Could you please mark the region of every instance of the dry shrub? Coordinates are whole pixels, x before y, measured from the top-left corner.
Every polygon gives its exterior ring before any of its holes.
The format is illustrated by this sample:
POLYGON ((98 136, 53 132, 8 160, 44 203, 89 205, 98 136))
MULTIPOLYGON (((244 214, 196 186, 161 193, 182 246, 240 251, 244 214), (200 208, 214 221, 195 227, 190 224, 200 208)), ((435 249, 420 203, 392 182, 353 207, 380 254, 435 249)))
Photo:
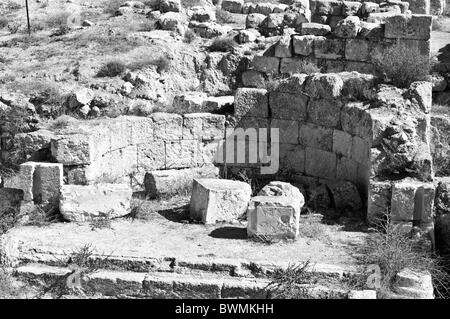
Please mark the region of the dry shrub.
POLYGON ((0 17, 0 29, 1 29, 5 28, 8 24, 9 23, 9 19, 8 19, 5 17, 0 17))
POLYGON ((58 28, 62 27, 67 26, 68 19, 71 14, 68 12, 63 10, 54 13, 49 16, 45 18, 45 23, 47 27, 52 28, 58 28))
POLYGON ((315 283, 314 279, 312 278, 312 274, 309 270, 310 266, 310 260, 296 265, 289 265, 286 269, 278 268, 274 270, 270 277, 271 281, 266 287, 266 288, 271 299, 304 299, 308 298, 308 291, 306 286, 315 283))
POLYGON ((107 0, 103 3, 104 5, 104 7, 103 12, 108 14, 112 16, 114 16, 116 12, 127 0, 107 0))
POLYGON ((404 44, 398 43, 386 49, 382 52, 375 53, 372 59, 376 69, 384 79, 387 82, 401 88, 409 87, 410 84, 416 81, 426 81, 430 73, 431 63, 430 57, 420 54, 419 49, 409 47, 404 44))
POLYGON ((216 12, 216 17, 217 23, 222 24, 230 24, 235 22, 233 15, 229 12, 225 10, 221 9, 217 9, 216 12))
POLYGON ((124 73, 127 68, 127 66, 122 61, 118 60, 114 60, 114 61, 107 62, 106 64, 101 67, 97 74, 98 77, 112 77, 119 76, 124 73))
POLYGON ((184 35, 184 42, 189 44, 190 43, 196 39, 196 35, 194 31, 190 29, 187 29, 184 35))
POLYGON ((234 51, 236 44, 236 42, 230 37, 218 37, 213 40, 209 47, 209 51, 216 52, 230 52, 234 51))
POLYGON ((299 61, 299 62, 295 64, 295 68, 289 73, 292 74, 297 74, 301 73, 302 74, 310 74, 319 73, 322 71, 321 70, 315 63, 308 61, 299 61))

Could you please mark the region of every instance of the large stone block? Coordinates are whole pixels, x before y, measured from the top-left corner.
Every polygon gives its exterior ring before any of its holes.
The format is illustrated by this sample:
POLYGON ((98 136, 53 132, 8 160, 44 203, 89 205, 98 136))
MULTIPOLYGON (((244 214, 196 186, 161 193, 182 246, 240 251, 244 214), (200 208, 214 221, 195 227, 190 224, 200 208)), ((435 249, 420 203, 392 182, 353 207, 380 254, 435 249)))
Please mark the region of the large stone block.
POLYGON ((60 163, 67 165, 84 165, 89 164, 96 158, 94 146, 93 136, 86 134, 73 134, 67 135, 59 136, 51 140, 51 152, 53 157, 60 163))
POLYGON ((284 30, 284 34, 280 37, 279 41, 275 44, 274 49, 274 53, 275 57, 282 58, 291 57, 292 55, 292 39, 293 31, 288 31, 291 29, 284 30))
MULTIPOLYGON (((128 116, 127 118, 131 125, 131 132, 130 136, 131 136, 129 143, 125 146, 131 145, 135 145, 148 142, 153 141, 154 137, 153 124, 153 119, 146 117, 132 116, 128 116)), ((112 136, 115 136, 114 131, 112 136)))
POLYGON ((13 162, 28 161, 33 161, 42 160, 41 156, 45 156, 48 154, 46 152, 42 153, 43 150, 49 150, 51 141, 55 137, 54 133, 48 130, 43 129, 33 132, 16 134, 13 141, 14 147, 19 150, 18 154, 9 154, 9 160, 13 162))
POLYGON ((36 163, 33 184, 34 184, 33 191, 33 195, 35 203, 50 203, 54 204, 58 202, 60 191, 63 184, 63 164, 57 163, 36 163))
POLYGON ((152 198, 156 198, 162 196, 173 195, 188 192, 190 192, 194 178, 219 178, 219 167, 209 166, 208 167, 180 169, 166 170, 158 170, 147 173, 144 181, 146 193, 152 198))
POLYGON ((299 54, 303 56, 308 56, 312 54, 314 49, 313 47, 315 36, 311 35, 304 35, 302 36, 293 36, 293 44, 294 52, 295 54, 299 54))
POLYGON ((416 39, 421 40, 426 40, 430 39, 431 33, 432 20, 432 16, 426 15, 408 15, 405 14, 389 17, 386 19, 385 28, 385 37, 388 38, 416 39))
POLYGON ((240 88, 236 91, 235 98, 235 116, 238 117, 246 116, 248 117, 252 116, 256 117, 267 118, 268 116, 268 97, 267 90, 263 89, 240 88))
POLYGON ((295 203, 298 207, 296 209, 300 211, 305 202, 304 197, 298 188, 294 186, 289 183, 278 181, 272 181, 261 189, 262 190, 258 192, 258 196, 283 196, 291 198, 295 203))
POLYGON ((301 94, 300 92, 296 93, 271 92, 269 95, 269 103, 271 111, 272 118, 277 119, 296 120, 301 121, 306 120, 308 99, 306 95, 301 94))
POLYGON ((259 56, 255 56, 252 61, 252 66, 256 71, 263 72, 267 74, 278 74, 279 71, 280 59, 276 57, 259 56))
POLYGON ((370 146, 368 140, 363 139, 357 136, 354 136, 352 140, 352 153, 351 158, 360 164, 367 165, 369 164, 369 158, 370 146))
POLYGON ((353 136, 345 132, 338 130, 333 130, 332 151, 337 154, 340 155, 347 157, 350 157, 352 152, 352 144, 353 136))
POLYGON ((246 20, 246 29, 257 29, 261 26, 263 22, 266 18, 266 16, 262 14, 255 13, 251 13, 247 15, 246 20))
POLYGON ((337 37, 344 38, 355 38, 357 35, 360 29, 360 21, 359 17, 355 16, 350 16, 340 21, 339 21, 336 26, 334 32, 334 33, 337 37))
POLYGON ((278 129, 279 131, 279 143, 294 144, 298 144, 299 134, 299 122, 291 120, 287 120, 273 119, 271 122, 271 129, 278 129))
POLYGON ((313 176, 319 177, 332 180, 336 178, 336 169, 337 161, 336 154, 329 152, 308 147, 306 150, 306 155, 305 170, 306 174, 313 176))
POLYGON ((34 174, 37 164, 38 163, 32 162, 28 162, 20 165, 19 167, 19 171, 15 174, 11 176, 4 178, 4 187, 7 188, 18 189, 23 191, 23 200, 28 201, 32 201, 33 199, 34 174))
POLYGON ((321 74, 317 73, 309 76, 306 80, 305 85, 305 91, 310 97, 318 99, 321 98, 327 99, 328 98, 335 98, 340 96, 343 86, 343 82, 341 77, 336 74, 321 74))
POLYGON ((183 117, 183 140, 208 140, 223 139, 225 132, 225 116, 223 115, 207 113, 193 113, 189 114, 185 114, 183 117))
POLYGON ((345 45, 345 40, 339 39, 329 39, 325 37, 316 37, 314 41, 314 54, 316 58, 331 59, 340 59, 344 57, 345 45))
POLYGON ((333 129, 328 128, 308 123, 300 125, 299 136, 299 144, 305 147, 312 147, 331 152, 332 151, 333 133, 333 129))
POLYGON ((331 0, 318 0, 320 1, 315 1, 315 13, 318 15, 335 15, 337 16, 342 14, 342 10, 343 2, 339 1, 331 0))
POLYGON ((341 121, 342 129, 346 132, 355 135, 364 139, 371 138, 372 124, 372 120, 370 114, 365 110, 364 106, 360 103, 349 103, 342 108, 341 117, 341 121))
POLYGON ((340 125, 340 117, 339 117, 342 107, 342 102, 339 100, 323 99, 318 100, 311 100, 308 106, 308 120, 313 123, 320 126, 325 126, 331 128, 338 128, 340 125))
POLYGON ((181 8, 181 4, 180 0, 160 0, 159 3, 159 10, 162 12, 180 12, 181 8))
POLYGON ((336 175, 336 179, 339 180, 344 180, 348 181, 355 182, 358 180, 358 163, 355 161, 346 157, 338 157, 337 162, 336 175))
POLYGON ((200 220, 206 224, 214 223, 222 221, 230 222, 244 217, 251 195, 251 188, 249 184, 243 182, 219 179, 194 179, 191 199, 190 204, 190 215, 192 219, 200 220))
POLYGON ((248 70, 242 73, 242 83, 244 87, 249 88, 263 88, 265 85, 265 79, 263 73, 259 71, 253 70, 248 70))
POLYGON ((286 144, 278 144, 274 147, 278 147, 279 153, 279 166, 291 172, 300 173, 305 173, 305 149, 302 145, 286 144))
POLYGON ((182 139, 182 131, 183 119, 181 115, 168 113, 162 113, 158 112, 151 115, 151 117, 154 123, 154 141, 174 141, 182 139))
POLYGON ((264 237, 282 239, 295 239, 299 233, 299 228, 300 210, 298 207, 298 202, 289 197, 283 196, 256 196, 250 201, 247 213, 247 233, 249 237, 264 237))
POLYGON ((241 13, 244 4, 244 0, 223 0, 222 3, 222 9, 229 12, 234 13, 241 13))
POLYGON ((404 296, 408 298, 421 299, 434 299, 434 290, 433 286, 432 277, 429 271, 421 271, 409 268, 405 268, 396 275, 394 289, 395 292, 404 296))
POLYGON ((305 65, 304 67, 305 62, 309 62, 314 63, 314 59, 309 59, 305 60, 301 58, 297 57, 292 57, 294 58, 282 58, 280 64, 280 73, 285 74, 293 75, 294 74, 304 73, 305 67, 305 65))
POLYGON ((331 27, 325 24, 315 23, 303 23, 302 22, 300 31, 301 35, 323 36, 328 35, 331 31, 331 27))
POLYGON ((412 0, 410 1, 409 2, 409 10, 414 14, 425 14, 429 15, 430 13, 431 5, 430 0, 412 0))
POLYGON ((180 168, 195 167, 198 161, 199 143, 198 141, 188 140, 181 140, 183 141, 169 142, 165 143, 166 152, 165 169, 175 169, 180 168))
POLYGON ((367 215, 367 221, 371 224, 380 224, 383 220, 383 219, 389 212, 388 210, 391 204, 391 193, 392 187, 390 182, 370 181, 369 188, 367 215))
POLYGON ((419 109, 424 112, 428 114, 431 110, 432 102, 432 86, 431 82, 419 81, 421 82, 415 82, 410 85, 408 92, 410 100, 414 103, 417 104, 419 109))
POLYGON ((166 169, 165 162, 166 153, 165 150, 165 142, 158 141, 150 143, 143 144, 137 145, 137 165, 138 170, 148 171, 160 169, 166 169))
POLYGON ((346 181, 335 181, 327 184, 334 202, 334 207, 338 210, 342 212, 349 211, 361 211, 363 207, 362 200, 357 188, 352 182, 346 181))
POLYGON ((365 40, 359 39, 350 39, 346 42, 345 51, 345 58, 349 60, 360 61, 369 61, 370 57, 369 54, 369 42, 365 40))
POLYGON ((60 211, 64 218, 70 221, 81 222, 89 221, 98 218, 114 218, 127 215, 130 211, 130 204, 132 195, 132 191, 129 185, 121 184, 98 184, 94 185, 63 185, 61 189, 60 204, 60 211))

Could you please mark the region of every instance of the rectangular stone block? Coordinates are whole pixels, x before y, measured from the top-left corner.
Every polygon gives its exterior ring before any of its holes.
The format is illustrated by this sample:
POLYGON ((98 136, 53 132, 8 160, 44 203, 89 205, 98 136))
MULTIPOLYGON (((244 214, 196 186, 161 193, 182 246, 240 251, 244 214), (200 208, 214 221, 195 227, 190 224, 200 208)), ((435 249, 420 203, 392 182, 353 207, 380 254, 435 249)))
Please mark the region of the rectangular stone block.
POLYGON ((269 113, 268 108, 268 97, 267 90, 263 89, 240 88, 236 90, 235 99, 235 116, 239 118, 244 116, 249 117, 254 117, 267 118, 269 113))
POLYGON ((305 172, 309 175, 326 179, 335 179, 336 175, 336 171, 337 161, 336 154, 329 152, 308 147, 306 151, 305 159, 306 157, 305 168, 305 172))
POLYGON ((429 15, 430 13, 431 4, 430 0, 412 0, 410 1, 409 2, 409 11, 410 9, 413 14, 422 14, 429 15))
POLYGON ((132 195, 132 191, 129 185, 123 184, 97 184, 95 185, 64 185, 61 187, 60 206, 60 211, 64 218, 70 221, 81 222, 89 221, 98 218, 106 218, 110 219, 127 215, 130 211, 130 204, 132 195))
POLYGON ((166 155, 165 148, 165 143, 161 141, 156 141, 151 143, 141 144, 137 146, 137 164, 139 170, 148 171, 160 169, 166 169, 165 163, 166 163, 165 159, 166 155))
MULTIPOLYGON (((109 147, 108 151, 112 151, 120 149, 128 146, 133 143, 133 127, 132 120, 125 116, 121 116, 110 120, 103 124, 106 130, 106 135, 109 143, 109 147)), ((89 132, 88 134, 92 137, 95 143, 99 135, 93 135, 89 132)))
POLYGON ((325 126, 331 128, 335 128, 339 127, 340 123, 340 115, 342 107, 342 103, 340 100, 322 99, 317 100, 310 100, 308 107, 308 120, 313 123, 320 126, 325 126))
POLYGON ((371 116, 365 106, 361 103, 348 103, 342 108, 341 117, 341 121, 342 129, 346 132, 350 134, 355 135, 364 139, 372 138, 372 121, 371 116))
POLYGON ((417 14, 411 15, 402 14, 393 16, 387 18, 385 24, 385 37, 388 38, 415 39, 422 40, 426 40, 430 39, 431 34, 432 22, 432 16, 428 15, 421 15, 417 14))
POLYGON ((340 59, 344 57, 345 51, 345 40, 341 39, 330 39, 323 37, 316 37, 314 41, 314 54, 316 58, 331 59, 340 59))
MULTIPOLYGON (((149 142, 153 141, 154 137, 153 124, 153 120, 147 117, 133 116, 127 116, 128 120, 131 124, 131 138, 130 145, 135 145, 149 142)), ((113 134, 113 138, 116 136, 113 134)))
POLYGON ((237 220, 243 217, 246 211, 251 195, 251 188, 249 184, 243 182, 221 179, 194 179, 192 194, 190 202, 190 215, 193 219, 202 221, 203 223, 208 224, 225 221, 228 222, 237 220))
POLYGON ((269 103, 271 111, 272 118, 276 119, 295 120, 302 121, 306 120, 307 113, 307 109, 308 97, 300 93, 293 93, 271 92, 269 95, 269 103))
POLYGON ((343 4, 341 1, 329 0, 318 0, 320 1, 315 1, 315 13, 318 15, 341 15, 342 13, 342 8, 343 4))
POLYGON ((297 35, 293 36, 293 45, 294 53, 297 54, 304 56, 308 56, 312 54, 314 51, 314 42, 315 36, 313 35, 306 35, 300 36, 297 35))
POLYGON ((147 195, 152 198, 156 198, 162 196, 181 194, 184 194, 191 191, 192 184, 194 178, 219 178, 219 168, 214 166, 209 166, 207 167, 203 167, 182 169, 162 170, 152 171, 146 174, 144 182, 147 195))
POLYGON ((368 165, 370 156, 369 154, 370 150, 370 146, 368 141, 363 139, 356 136, 352 138, 352 153, 351 158, 356 161, 356 162, 364 165, 368 165))
POLYGON ((175 142, 165 142, 166 151, 166 155, 165 168, 168 169, 182 168, 191 167, 195 167, 197 163, 197 159, 199 148, 199 142, 195 140, 183 140, 175 142))
POLYGON ((162 113, 158 112, 151 115, 152 120, 153 118, 154 126, 154 141, 174 141, 182 139, 182 131, 183 119, 181 115, 168 113, 162 113))
POLYGON ((294 74, 305 73, 305 65, 304 67, 305 62, 309 62, 314 63, 314 59, 313 59, 309 57, 293 57, 291 58, 283 58, 281 59, 280 68, 280 73, 285 74, 293 75, 294 74))
POLYGON ((190 114, 185 114, 183 117, 183 139, 188 140, 209 140, 222 139, 225 134, 225 116, 223 115, 207 113, 192 113, 190 114))
POLYGON ((28 201, 32 201, 33 199, 34 174, 37 163, 33 162, 27 162, 19 165, 19 171, 15 174, 11 176, 4 178, 4 187, 7 188, 18 189, 23 191, 23 200, 28 201))
POLYGON ((60 190, 63 184, 63 164, 57 163, 37 163, 35 170, 33 184, 34 184, 33 191, 33 198, 36 203, 57 203, 59 198, 60 190))
POLYGON ((287 120, 273 119, 271 122, 271 129, 278 129, 279 131, 279 143, 294 144, 298 144, 299 132, 299 124, 297 121, 287 120))
POLYGON ((290 198, 285 196, 257 196, 252 198, 249 204, 247 212, 247 233, 249 237, 265 237, 281 239, 295 239, 299 233, 299 229, 300 209, 298 209, 298 204, 290 198))
POLYGON ((391 197, 392 187, 390 182, 370 181, 369 188, 368 202, 367 215, 367 221, 372 224, 376 224, 380 223, 383 219, 389 212, 388 210, 391 204, 391 197))
POLYGON ((399 39, 398 43, 408 49, 414 50, 427 57, 429 57, 431 53, 431 40, 424 40, 404 39, 399 39))
POLYGON ((60 163, 67 165, 84 165, 89 164, 96 158, 95 153, 94 142, 93 137, 87 134, 73 134, 71 135, 67 135, 59 136, 51 141, 51 152, 53 157, 60 163))
POLYGON ((336 174, 336 178, 339 180, 345 180, 349 181, 354 182, 357 180, 358 170, 358 163, 346 157, 338 157, 337 162, 336 174))
POLYGON ((269 132, 270 128, 269 120, 267 118, 251 117, 244 117, 240 118, 237 118, 235 123, 230 124, 226 129, 225 138, 228 139, 232 136, 236 136, 240 139, 246 138, 252 141, 258 141, 262 138, 268 141, 269 132))
POLYGON ((254 56, 251 66, 257 71, 262 72, 268 74, 278 74, 279 70, 280 63, 280 59, 276 57, 258 56, 254 56))
POLYGON ((332 152, 333 133, 333 129, 328 128, 307 123, 301 124, 299 132, 299 142, 301 146, 308 147, 312 147, 326 151, 332 152))
POLYGON ((346 41, 345 52, 345 57, 347 60, 362 61, 368 61, 370 60, 369 51, 369 42, 365 40, 359 39, 350 39, 346 41))
POLYGON ((333 130, 333 145, 332 149, 334 153, 350 158, 351 157, 352 149, 352 144, 353 136, 345 132, 338 130, 333 130))
POLYGON ((305 173, 305 148, 299 145, 287 144, 279 144, 274 147, 278 147, 279 153, 279 166, 291 172, 296 173, 305 173))

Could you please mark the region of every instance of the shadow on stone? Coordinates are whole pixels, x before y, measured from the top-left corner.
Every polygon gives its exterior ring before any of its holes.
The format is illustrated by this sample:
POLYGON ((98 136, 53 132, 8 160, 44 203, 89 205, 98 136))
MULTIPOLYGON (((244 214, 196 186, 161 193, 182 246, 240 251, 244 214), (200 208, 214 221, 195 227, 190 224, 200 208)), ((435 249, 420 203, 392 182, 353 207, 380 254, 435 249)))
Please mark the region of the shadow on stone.
POLYGON ((212 231, 209 235, 209 236, 214 238, 231 239, 247 239, 247 229, 242 227, 238 227, 226 226, 228 227, 224 227, 218 228, 212 231))
POLYGON ((177 207, 175 207, 168 209, 159 210, 158 213, 159 214, 168 220, 174 222, 183 223, 187 223, 189 220, 189 204, 185 205, 184 205, 177 207))

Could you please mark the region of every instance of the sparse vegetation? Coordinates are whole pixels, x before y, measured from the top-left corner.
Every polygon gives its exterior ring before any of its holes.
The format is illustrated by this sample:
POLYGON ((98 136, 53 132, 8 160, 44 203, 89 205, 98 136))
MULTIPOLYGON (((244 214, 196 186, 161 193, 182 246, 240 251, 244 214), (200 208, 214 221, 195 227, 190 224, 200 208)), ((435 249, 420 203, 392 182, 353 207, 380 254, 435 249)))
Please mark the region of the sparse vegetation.
POLYGON ((50 28, 56 28, 67 27, 67 23, 70 16, 70 13, 66 11, 58 11, 46 17, 45 22, 46 26, 50 28))
POLYGON ((213 52, 233 52, 235 48, 236 44, 236 42, 230 37, 229 37, 223 36, 225 37, 221 37, 215 38, 209 46, 209 50, 213 52))
POLYGON ((286 269, 278 268, 274 270, 270 277, 271 281, 266 288, 271 299, 304 299, 308 298, 308 293, 307 286, 314 283, 311 274, 308 270, 311 265, 309 260, 305 262, 297 265, 293 264, 289 265, 286 269))
POLYGON ((108 14, 112 16, 114 16, 119 8, 127 1, 125 0, 107 0, 103 2, 104 6, 103 12, 108 14))
POLYGON ((196 36, 195 32, 190 29, 187 29, 184 35, 184 42, 189 44, 190 43, 196 39, 196 36))
POLYGON ((223 24, 229 24, 234 23, 234 19, 233 15, 229 12, 225 10, 221 9, 217 9, 216 12, 216 19, 218 23, 223 24))
POLYGON ((319 73, 321 72, 321 68, 320 68, 314 63, 309 61, 303 60, 305 61, 300 61, 294 65, 297 66, 289 73, 292 74, 299 74, 297 73, 304 74, 308 74, 319 73))
POLYGON ((113 61, 107 62, 106 64, 101 67, 97 74, 98 77, 113 77, 122 75, 125 71, 127 67, 126 68, 126 64, 119 60, 115 60, 113 61))
POLYGON ((90 226, 92 230, 101 229, 111 229, 111 221, 109 218, 105 217, 97 217, 90 222, 90 226))
POLYGON ((1 17, 0 18, 0 29, 1 29, 5 28, 8 24, 9 23, 9 19, 3 16, 1 17))
POLYGON ((410 47, 401 43, 397 43, 381 52, 376 52, 372 58, 376 69, 384 79, 386 81, 398 87, 403 88, 408 87, 412 82, 427 80, 430 74, 431 62, 429 57, 420 54, 419 49, 410 47))

